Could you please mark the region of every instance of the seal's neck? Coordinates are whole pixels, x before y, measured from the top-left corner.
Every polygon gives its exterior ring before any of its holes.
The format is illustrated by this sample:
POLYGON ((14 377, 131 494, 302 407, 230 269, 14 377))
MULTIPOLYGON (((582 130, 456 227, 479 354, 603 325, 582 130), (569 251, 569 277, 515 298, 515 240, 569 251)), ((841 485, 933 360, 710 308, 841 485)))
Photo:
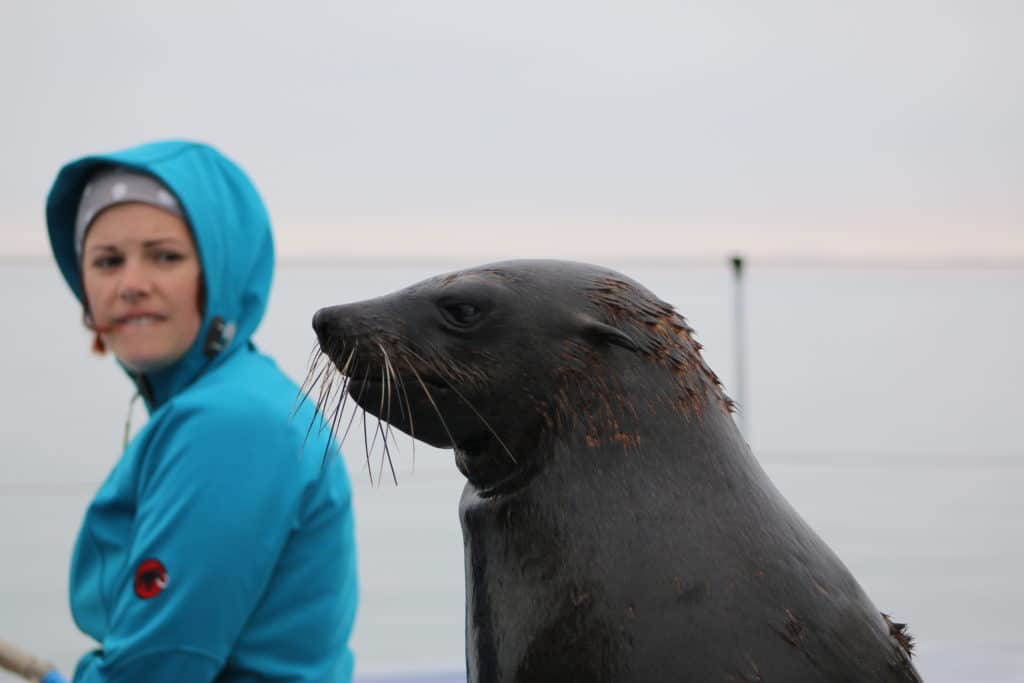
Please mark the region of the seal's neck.
POLYGON ((730 451, 749 452, 731 416, 730 405, 718 385, 694 374, 680 375, 655 360, 606 372, 571 369, 560 376, 555 389, 545 399, 517 409, 511 421, 497 417, 490 422, 499 428, 486 431, 480 441, 456 445, 456 465, 484 498, 525 487, 533 478, 561 470, 571 474, 579 467, 613 469, 639 467, 662 473, 678 472, 680 477, 699 480, 702 471, 716 472, 725 458, 716 452, 725 443, 730 451))
POLYGON ((700 412, 677 409, 666 403, 638 406, 636 414, 620 414, 613 428, 568 432, 552 444, 550 452, 542 455, 543 463, 542 473, 555 479, 578 477, 582 467, 594 471, 603 481, 602 486, 614 485, 615 480, 675 482, 688 488, 697 485, 714 487, 760 475, 760 469, 730 414, 715 403, 707 405, 700 412))

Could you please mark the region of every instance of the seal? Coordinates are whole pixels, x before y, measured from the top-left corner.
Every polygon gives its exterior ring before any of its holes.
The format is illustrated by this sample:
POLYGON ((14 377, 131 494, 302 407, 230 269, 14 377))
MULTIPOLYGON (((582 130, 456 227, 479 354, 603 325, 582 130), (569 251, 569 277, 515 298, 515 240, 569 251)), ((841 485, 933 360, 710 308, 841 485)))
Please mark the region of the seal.
POLYGON ((318 310, 313 323, 321 351, 347 380, 347 397, 386 423, 435 446, 454 449, 456 464, 467 480, 459 508, 464 538, 466 579, 466 653, 469 681, 485 682, 832 681, 920 681, 910 658, 910 635, 875 607, 846 567, 776 490, 737 431, 723 386, 703 360, 691 327, 672 307, 629 278, 601 267, 558 261, 509 261, 439 276, 381 298, 318 310))

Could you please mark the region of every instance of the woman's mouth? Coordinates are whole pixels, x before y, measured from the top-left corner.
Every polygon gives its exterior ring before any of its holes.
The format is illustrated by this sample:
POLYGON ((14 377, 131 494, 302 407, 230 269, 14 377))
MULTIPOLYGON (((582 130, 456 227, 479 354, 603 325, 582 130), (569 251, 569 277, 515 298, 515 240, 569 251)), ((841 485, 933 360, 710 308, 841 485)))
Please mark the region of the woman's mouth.
POLYGON ((117 326, 130 327, 143 327, 162 322, 167 319, 163 316, 147 313, 141 314, 132 314, 115 318, 115 323, 117 326))

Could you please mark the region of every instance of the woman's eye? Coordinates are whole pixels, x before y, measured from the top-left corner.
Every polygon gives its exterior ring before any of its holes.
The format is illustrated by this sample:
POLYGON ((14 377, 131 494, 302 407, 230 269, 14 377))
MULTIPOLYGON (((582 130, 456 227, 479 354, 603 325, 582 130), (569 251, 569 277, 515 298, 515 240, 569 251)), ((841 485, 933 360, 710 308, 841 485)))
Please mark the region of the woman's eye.
POLYGON ((474 305, 466 303, 447 304, 443 307, 448 316, 455 324, 462 325, 468 325, 477 321, 481 314, 480 310, 474 305))
POLYGON ((113 268, 121 264, 123 260, 122 257, 110 255, 111 256, 101 256, 93 259, 92 263, 93 267, 102 270, 113 268))
POLYGON ((182 260, 183 256, 179 252, 165 251, 159 251, 154 256, 154 260, 160 263, 170 263, 182 260))

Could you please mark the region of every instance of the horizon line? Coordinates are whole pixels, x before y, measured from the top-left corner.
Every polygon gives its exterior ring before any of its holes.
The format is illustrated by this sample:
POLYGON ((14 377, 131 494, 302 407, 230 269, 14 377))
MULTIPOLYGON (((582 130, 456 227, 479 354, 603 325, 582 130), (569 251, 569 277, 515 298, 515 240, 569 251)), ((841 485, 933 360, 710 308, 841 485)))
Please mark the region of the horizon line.
MULTIPOLYGON (((762 256, 748 255, 738 250, 718 257, 703 254, 683 255, 675 259, 662 256, 627 256, 620 258, 602 260, 618 264, 651 267, 678 267, 707 268, 730 267, 734 257, 742 258, 745 266, 751 268, 812 268, 862 270, 1024 270, 1024 258, 973 258, 937 257, 916 259, 904 257, 854 257, 848 258, 825 255, 762 256)), ((447 257, 412 257, 405 255, 389 258, 373 255, 362 256, 340 255, 336 257, 310 254, 278 253, 275 260, 277 266, 320 267, 344 266, 349 267, 396 268, 461 264, 473 256, 464 254, 447 257)), ((0 266, 43 266, 55 263, 50 253, 0 253, 0 266)), ((511 259, 495 258, 480 254, 477 260, 492 262, 511 259)), ((562 257, 527 256, 523 258, 575 260, 562 257)), ((590 260, 589 255, 580 260, 590 260)))

